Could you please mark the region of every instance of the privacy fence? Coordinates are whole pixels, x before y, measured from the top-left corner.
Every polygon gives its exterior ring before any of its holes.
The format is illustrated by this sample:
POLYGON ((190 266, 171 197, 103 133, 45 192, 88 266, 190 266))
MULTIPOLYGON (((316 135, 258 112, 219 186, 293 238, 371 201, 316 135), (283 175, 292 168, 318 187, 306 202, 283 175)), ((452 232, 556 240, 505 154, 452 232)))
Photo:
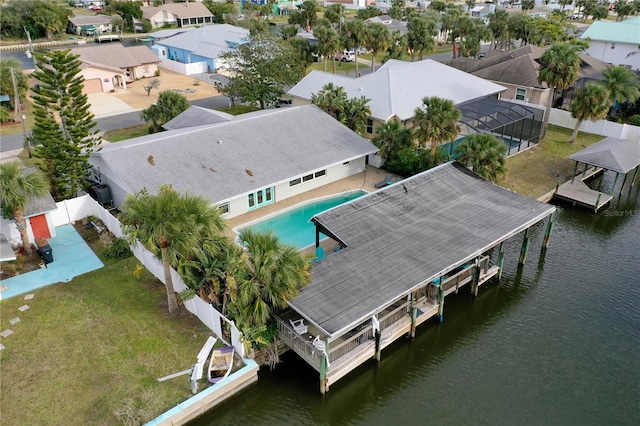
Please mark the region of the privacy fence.
MULTIPOLYGON (((114 236, 119 237, 123 235, 122 226, 118 219, 88 195, 56 203, 58 208, 51 216, 56 227, 68 224, 90 216, 94 216, 102 221, 114 236)), ((232 321, 228 319, 209 304, 203 300, 198 295, 183 304, 187 310, 197 316, 217 337, 226 342, 224 336, 223 329, 230 330, 231 343, 241 357, 245 357, 245 352, 241 334, 232 321)), ((136 258, 159 280, 165 284, 162 263, 154 255, 139 244, 137 244, 131 248, 136 258)), ((172 268, 170 272, 175 290, 179 293, 187 288, 180 276, 172 268)))

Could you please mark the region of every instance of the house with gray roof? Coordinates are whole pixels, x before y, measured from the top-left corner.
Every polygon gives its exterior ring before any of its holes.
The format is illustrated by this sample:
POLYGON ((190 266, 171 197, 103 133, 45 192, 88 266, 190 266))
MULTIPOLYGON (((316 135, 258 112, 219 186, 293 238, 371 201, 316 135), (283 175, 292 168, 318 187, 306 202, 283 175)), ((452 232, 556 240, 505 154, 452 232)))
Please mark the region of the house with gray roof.
POLYGON ((384 24, 388 28, 390 32, 397 31, 402 35, 408 34, 407 22, 405 22, 394 19, 388 15, 381 15, 379 16, 373 17, 366 20, 365 19, 365 23, 369 24, 374 23, 380 23, 384 24))
MULTIPOLYGON (((513 100, 538 105, 546 105, 550 91, 546 84, 538 83, 538 71, 540 67, 540 59, 546 49, 531 45, 527 45, 518 49, 505 51, 501 50, 490 50, 481 58, 472 58, 460 57, 445 61, 445 64, 478 77, 492 81, 507 88, 505 92, 501 93, 501 99, 513 100)), ((580 54, 581 66, 576 86, 580 87, 586 80, 602 79, 602 73, 607 69, 607 64, 583 53, 580 54)), ((557 96, 563 96, 560 92, 557 96)))
POLYGON ((186 110, 163 125, 161 126, 166 130, 172 130, 192 127, 206 125, 228 121, 234 119, 233 115, 220 111, 192 105, 186 110))
POLYGON ((589 47, 586 52, 591 56, 602 61, 615 65, 624 65, 628 66, 633 70, 640 70, 640 16, 617 22, 602 20, 594 21, 591 25, 579 38, 589 41, 589 47))
POLYGON ((151 24, 152 28, 160 28, 166 24, 173 25, 180 27, 191 27, 212 24, 214 16, 201 2, 191 2, 187 1, 180 3, 167 3, 156 7, 150 6, 142 8, 143 14, 143 19, 148 20, 151 24))
POLYGON ((80 15, 69 18, 68 31, 70 33, 80 35, 94 35, 113 31, 113 27, 112 22, 115 16, 100 15, 90 16, 80 15))
POLYGON ((249 36, 249 30, 227 24, 213 24, 157 41, 154 47, 154 51, 158 52, 159 57, 164 61, 175 61, 183 64, 204 63, 204 69, 210 73, 214 73, 219 68, 225 64, 220 64, 219 56, 235 49, 246 41, 249 36))
POLYGON ((293 105, 301 105, 310 103, 311 96, 321 90, 328 82, 344 88, 349 98, 364 96, 370 100, 369 105, 371 112, 366 131, 366 137, 373 137, 376 127, 392 118, 405 122, 411 122, 416 108, 422 105, 422 98, 436 96, 451 100, 457 105, 487 97, 497 97, 506 88, 492 82, 485 80, 430 59, 421 61, 411 62, 395 60, 390 60, 372 73, 356 78, 314 70, 287 92, 293 99, 293 105))
POLYGON ((133 194, 145 188, 151 193, 156 193, 161 185, 169 184, 179 192, 201 196, 223 209, 226 218, 230 218, 364 171, 367 156, 378 151, 375 146, 313 105, 260 111, 241 115, 225 121, 194 127, 181 128, 137 138, 103 147, 101 151, 92 153, 89 160, 93 167, 95 182, 109 186, 115 206, 120 206, 128 194, 133 194))
POLYGON ((85 77, 83 93, 107 92, 117 87, 125 89, 127 84, 139 79, 157 76, 159 59, 146 45, 125 47, 120 43, 110 43, 71 49, 72 53, 78 55, 81 62, 81 74, 85 77))

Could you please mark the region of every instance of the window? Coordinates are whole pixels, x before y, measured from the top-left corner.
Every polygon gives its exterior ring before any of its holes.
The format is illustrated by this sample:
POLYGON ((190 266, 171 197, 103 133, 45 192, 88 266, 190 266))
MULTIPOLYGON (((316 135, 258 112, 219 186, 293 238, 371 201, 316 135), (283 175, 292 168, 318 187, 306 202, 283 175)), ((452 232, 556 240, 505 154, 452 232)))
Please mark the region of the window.
POLYGON ((255 192, 248 195, 248 205, 249 209, 257 208, 262 206, 273 202, 273 188, 269 187, 255 192))
POLYGON ((229 212, 229 203, 225 203, 220 205, 219 204, 218 208, 220 211, 220 212, 222 215, 230 213, 229 212))
POLYGON ((346 166, 350 165, 350 161, 346 161, 348 162, 344 162, 343 165, 346 166))
POLYGON ((612 43, 611 45, 611 49, 615 49, 615 43, 612 43))
POLYGON ((303 182, 305 182, 309 181, 313 179, 313 174, 310 174, 303 177, 303 182))
POLYGON ((373 120, 369 119, 367 119, 366 126, 366 133, 369 134, 373 134, 373 120))
POLYGON ((315 178, 321 177, 326 175, 326 170, 323 170, 316 172, 314 176, 315 176, 315 178))
POLYGON ((289 184, 290 186, 294 186, 300 184, 301 182, 301 178, 296 178, 298 179, 291 180, 289 184))
POLYGON ((526 99, 526 89, 522 88, 517 88, 516 90, 516 94, 515 99, 518 100, 525 101, 526 99))

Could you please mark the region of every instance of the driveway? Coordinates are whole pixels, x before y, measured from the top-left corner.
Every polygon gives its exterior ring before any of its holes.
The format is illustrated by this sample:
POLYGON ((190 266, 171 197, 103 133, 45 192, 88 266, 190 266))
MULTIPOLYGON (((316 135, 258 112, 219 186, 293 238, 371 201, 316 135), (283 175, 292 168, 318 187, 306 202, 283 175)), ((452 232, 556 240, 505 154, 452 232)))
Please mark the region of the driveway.
POLYGON ((90 111, 94 114, 95 118, 100 118, 115 115, 127 113, 139 110, 142 108, 134 108, 113 94, 104 92, 88 94, 88 101, 90 105, 90 111))

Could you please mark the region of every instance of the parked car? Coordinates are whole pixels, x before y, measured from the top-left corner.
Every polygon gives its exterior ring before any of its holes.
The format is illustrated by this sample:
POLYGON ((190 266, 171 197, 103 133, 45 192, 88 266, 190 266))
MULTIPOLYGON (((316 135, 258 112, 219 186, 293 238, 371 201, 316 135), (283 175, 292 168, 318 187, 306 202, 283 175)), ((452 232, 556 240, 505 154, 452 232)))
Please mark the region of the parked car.
POLYGON ((93 11, 101 11, 102 9, 102 7, 100 6, 93 5, 88 7, 88 10, 93 11))
POLYGON ((81 2, 78 2, 74 4, 74 7, 79 8, 84 8, 85 6, 85 4, 81 2))
POLYGON ((355 60, 355 55, 354 51, 344 50, 343 52, 335 55, 333 59, 339 60, 343 62, 351 62, 355 60))
POLYGON ((574 13, 571 17, 571 19, 583 19, 584 17, 584 13, 582 12, 576 12, 578 13, 574 13))

